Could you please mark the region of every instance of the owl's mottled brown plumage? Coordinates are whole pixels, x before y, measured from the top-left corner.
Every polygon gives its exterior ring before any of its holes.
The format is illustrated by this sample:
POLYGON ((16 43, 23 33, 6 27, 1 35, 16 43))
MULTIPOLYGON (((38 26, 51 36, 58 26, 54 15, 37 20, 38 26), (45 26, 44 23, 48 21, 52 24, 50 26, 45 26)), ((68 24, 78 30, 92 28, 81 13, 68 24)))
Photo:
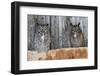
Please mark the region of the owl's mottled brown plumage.
POLYGON ((83 34, 81 29, 79 25, 80 25, 80 23, 77 25, 72 25, 72 23, 70 24, 71 26, 71 31, 70 38, 71 36, 70 40, 71 38, 70 42, 71 40, 71 46, 74 47, 84 47, 85 42, 84 38, 84 34, 83 34))
POLYGON ((43 52, 41 51, 47 52, 50 48, 49 49, 50 45, 50 36, 49 25, 47 24, 37 24, 35 30, 36 28, 35 32, 34 45, 34 49, 39 52, 43 52))

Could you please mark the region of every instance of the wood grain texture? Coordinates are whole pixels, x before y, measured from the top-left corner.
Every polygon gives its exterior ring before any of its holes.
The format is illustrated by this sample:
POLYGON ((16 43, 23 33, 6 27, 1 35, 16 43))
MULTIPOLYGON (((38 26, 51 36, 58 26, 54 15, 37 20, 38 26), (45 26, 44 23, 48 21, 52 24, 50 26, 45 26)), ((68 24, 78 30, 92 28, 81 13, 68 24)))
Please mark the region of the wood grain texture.
POLYGON ((56 49, 48 51, 47 58, 48 60, 52 60, 65 59, 79 59, 88 58, 88 49, 84 47, 85 48, 66 48, 56 49))
POLYGON ((27 53, 27 59, 28 61, 41 60, 55 60, 68 59, 84 59, 88 58, 88 49, 86 47, 82 48, 84 47, 80 47, 78 48, 63 48, 50 50, 47 52, 39 52, 39 53, 36 51, 30 51, 30 49, 27 53))

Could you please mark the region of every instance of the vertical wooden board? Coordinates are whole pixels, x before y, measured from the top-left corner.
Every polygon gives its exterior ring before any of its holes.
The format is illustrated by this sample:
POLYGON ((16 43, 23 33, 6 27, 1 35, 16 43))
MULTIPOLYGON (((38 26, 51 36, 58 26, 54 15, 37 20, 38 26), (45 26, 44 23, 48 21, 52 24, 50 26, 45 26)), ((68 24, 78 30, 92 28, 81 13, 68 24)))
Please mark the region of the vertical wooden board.
POLYGON ((51 49, 54 49, 59 48, 59 17, 57 16, 51 16, 51 49))
POLYGON ((34 36, 35 24, 35 17, 32 15, 28 15, 28 50, 33 50, 34 48, 34 36))
POLYGON ((62 32, 62 47, 65 48, 71 47, 70 40, 70 29, 71 31, 70 22, 70 17, 63 17, 62 21, 63 19, 62 32))
POLYGON ((87 47, 88 43, 88 18, 86 17, 80 17, 80 22, 81 24, 80 25, 84 34, 85 43, 85 47, 87 47))
POLYGON ((37 23, 42 24, 50 24, 50 16, 42 15, 37 15, 37 23))
POLYGON ((77 25, 80 21, 80 17, 78 16, 72 16, 70 19, 70 20, 73 25, 77 25))
POLYGON ((37 15, 37 23, 41 24, 45 24, 45 16, 43 16, 39 15, 38 17, 37 15))
POLYGON ((63 37, 62 33, 63 35, 62 28, 64 24, 63 21, 64 21, 63 18, 63 16, 60 16, 58 17, 59 21, 59 26, 58 24, 59 28, 59 42, 58 40, 59 44, 59 48, 62 48, 62 35, 63 37))

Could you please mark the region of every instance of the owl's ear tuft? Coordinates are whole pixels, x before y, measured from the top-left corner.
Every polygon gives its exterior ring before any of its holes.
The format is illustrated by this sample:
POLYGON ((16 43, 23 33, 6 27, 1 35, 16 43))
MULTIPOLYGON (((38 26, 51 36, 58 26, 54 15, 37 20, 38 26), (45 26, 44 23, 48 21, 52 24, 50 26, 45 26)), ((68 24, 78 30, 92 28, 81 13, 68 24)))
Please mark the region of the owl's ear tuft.
POLYGON ((74 24, 70 23, 71 26, 74 26, 72 25, 74 24))
POLYGON ((47 26, 49 25, 48 23, 47 26))
POLYGON ((36 25, 39 25, 37 22, 36 25))
POLYGON ((80 21, 78 24, 79 27, 80 23, 80 21))

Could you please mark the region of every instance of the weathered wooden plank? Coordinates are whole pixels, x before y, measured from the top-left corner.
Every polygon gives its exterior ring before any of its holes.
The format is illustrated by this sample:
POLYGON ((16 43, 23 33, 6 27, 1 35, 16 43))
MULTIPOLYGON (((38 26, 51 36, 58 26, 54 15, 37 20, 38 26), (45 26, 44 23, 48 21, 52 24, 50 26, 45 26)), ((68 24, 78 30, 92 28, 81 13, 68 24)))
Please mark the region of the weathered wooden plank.
POLYGON ((85 47, 89 46, 88 45, 88 18, 86 17, 80 17, 80 20, 81 24, 80 24, 82 28, 82 30, 84 34, 85 43, 85 47))
POLYGON ((70 17, 63 17, 63 21, 62 32, 62 47, 65 48, 71 47, 70 40, 70 33, 71 29, 70 24, 70 17))
POLYGON ((59 48, 59 17, 57 16, 51 16, 51 49, 54 49, 59 48))
POLYGON ((28 15, 28 50, 33 50, 34 48, 34 36, 35 24, 35 17, 32 15, 28 15))

